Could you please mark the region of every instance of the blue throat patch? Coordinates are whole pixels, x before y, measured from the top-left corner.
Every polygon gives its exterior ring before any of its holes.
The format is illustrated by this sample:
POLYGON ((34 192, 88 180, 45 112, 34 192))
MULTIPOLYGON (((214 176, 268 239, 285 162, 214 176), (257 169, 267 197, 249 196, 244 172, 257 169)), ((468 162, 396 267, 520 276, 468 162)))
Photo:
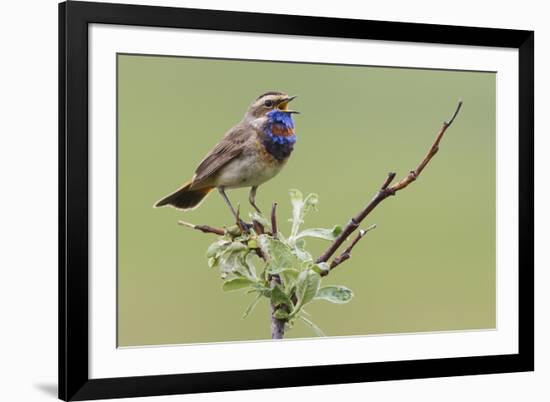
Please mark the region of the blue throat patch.
POLYGON ((283 145, 288 144, 295 144, 297 137, 293 132, 294 130, 294 124, 291 113, 284 112, 279 110, 273 110, 267 114, 269 121, 265 130, 265 134, 275 143, 283 145), (290 131, 293 133, 291 135, 278 135, 273 133, 274 126, 278 129, 274 131, 290 131))
POLYGON ((267 114, 269 120, 264 130, 265 137, 262 142, 267 152, 274 158, 279 161, 284 161, 289 157, 293 150, 294 144, 296 141, 296 136, 294 132, 294 125, 291 114, 277 110, 273 110, 267 114))

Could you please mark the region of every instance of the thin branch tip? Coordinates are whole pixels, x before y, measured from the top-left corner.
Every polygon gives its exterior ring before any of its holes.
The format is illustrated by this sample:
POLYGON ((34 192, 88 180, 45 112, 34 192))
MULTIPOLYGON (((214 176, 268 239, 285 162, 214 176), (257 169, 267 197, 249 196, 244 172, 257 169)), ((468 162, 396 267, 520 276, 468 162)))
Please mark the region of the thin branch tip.
POLYGON ((215 234, 220 236, 224 236, 225 234, 225 229, 213 227, 206 225, 197 225, 181 220, 180 219, 177 223, 178 225, 190 228, 196 230, 198 230, 204 233, 210 233, 215 234))
POLYGON ((177 223, 178 225, 188 227, 194 229, 196 225, 193 224, 182 220, 179 220, 177 223))
MULTIPOLYGON (((320 257, 317 258, 316 263, 327 262, 335 253, 338 249, 359 226, 364 219, 384 200, 402 190, 418 179, 424 169, 438 152, 440 143, 446 131, 454 121, 461 109, 463 102, 459 99, 457 106, 452 117, 449 122, 444 122, 437 135, 435 140, 424 157, 415 169, 411 171, 401 180, 390 186, 396 175, 394 172, 389 172, 381 188, 366 206, 355 216, 350 221, 345 227, 340 234, 329 246, 320 257)), ((331 267, 334 267, 349 258, 349 251, 352 251, 348 248, 331 262, 331 267)), ((361 231, 352 243, 352 247, 364 234, 361 231)))
POLYGON ((376 229, 377 225, 375 224, 374 224, 364 229, 360 229, 359 232, 359 236, 363 237, 365 235, 369 232, 375 229, 376 229))
POLYGON ((278 229, 276 213, 277 208, 278 204, 279 203, 275 202, 272 205, 271 216, 272 236, 275 238, 279 237, 278 236, 278 229))
POLYGON ((450 126, 454 121, 460 111, 462 107, 463 103, 462 99, 459 99, 458 102, 457 106, 454 113, 452 117, 449 121, 449 122, 444 123, 448 126, 450 126))
POLYGON ((381 188, 381 190, 386 190, 388 186, 389 186, 396 176, 396 173, 394 172, 389 172, 381 188))
POLYGON ((376 228, 376 223, 364 229, 359 229, 359 232, 348 247, 338 256, 333 259, 329 266, 329 270, 323 272, 322 276, 325 276, 329 274, 331 270, 342 264, 344 262, 351 258, 352 251, 359 241, 370 231, 376 228))

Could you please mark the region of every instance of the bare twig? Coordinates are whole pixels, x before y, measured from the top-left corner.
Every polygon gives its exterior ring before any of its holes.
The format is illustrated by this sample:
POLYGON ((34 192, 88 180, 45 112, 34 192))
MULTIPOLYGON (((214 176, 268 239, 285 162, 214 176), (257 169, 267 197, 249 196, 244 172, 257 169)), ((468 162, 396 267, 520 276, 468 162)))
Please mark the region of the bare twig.
POLYGON ((386 190, 389 185, 393 180, 395 178, 396 174, 395 172, 389 172, 388 175, 381 188, 381 190, 386 190))
MULTIPOLYGON (((284 336, 286 320, 276 318, 274 315, 277 309, 276 305, 270 302, 271 329, 272 339, 283 339, 284 336)), ((279 275, 270 275, 270 288, 272 289, 276 286, 281 283, 279 275)))
POLYGON ((260 235, 265 233, 265 229, 263 225, 258 221, 254 219, 252 222, 252 226, 256 234, 260 235))
POLYGON ((277 203, 273 203, 271 213, 271 218, 272 234, 273 238, 277 238, 278 236, 278 230, 276 214, 276 210, 278 205, 277 203))
POLYGON ((191 228, 197 230, 201 231, 204 233, 211 233, 216 234, 222 236, 225 234, 225 230, 221 228, 212 227, 207 225, 197 225, 184 221, 181 220, 177 222, 179 225, 191 228))
POLYGON ((333 259, 329 266, 329 271, 323 271, 322 276, 328 275, 330 271, 350 258, 351 258, 351 253, 356 244, 370 231, 376 228, 376 225, 372 225, 364 230, 360 230, 358 235, 354 239, 348 247, 338 256, 333 259))
POLYGON ((392 186, 389 186, 395 177, 395 173, 389 173, 383 184, 378 192, 372 199, 367 206, 354 217, 350 221, 338 237, 317 260, 316 263, 327 262, 347 238, 358 228, 360 223, 372 212, 378 204, 388 197, 405 188, 411 183, 415 181, 434 156, 438 151, 440 143, 447 129, 451 125, 458 114, 462 106, 462 102, 460 100, 452 117, 448 122, 444 122, 434 142, 426 155, 414 171, 411 171, 408 175, 392 186))

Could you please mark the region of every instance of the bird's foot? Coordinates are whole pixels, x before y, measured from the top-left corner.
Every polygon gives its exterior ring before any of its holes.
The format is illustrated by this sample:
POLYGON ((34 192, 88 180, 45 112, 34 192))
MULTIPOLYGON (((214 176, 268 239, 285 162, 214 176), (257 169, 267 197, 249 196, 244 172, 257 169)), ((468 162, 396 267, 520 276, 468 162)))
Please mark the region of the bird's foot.
POLYGON ((245 222, 240 217, 237 221, 237 226, 241 229, 242 233, 249 233, 251 228, 253 228, 253 224, 245 222))
POLYGON ((258 214, 263 215, 261 210, 259 208, 255 203, 251 203, 252 207, 256 210, 258 214))

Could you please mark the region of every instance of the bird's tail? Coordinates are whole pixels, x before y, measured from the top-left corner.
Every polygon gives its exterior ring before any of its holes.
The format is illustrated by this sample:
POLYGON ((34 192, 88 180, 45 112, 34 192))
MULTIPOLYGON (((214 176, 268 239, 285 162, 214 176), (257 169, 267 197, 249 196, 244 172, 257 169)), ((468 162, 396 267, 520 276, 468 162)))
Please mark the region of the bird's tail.
POLYGON ((153 207, 157 208, 165 206, 170 206, 178 209, 185 210, 193 209, 199 206, 203 200, 214 187, 207 187, 199 189, 190 189, 192 181, 189 181, 182 187, 176 191, 158 201, 153 207))

